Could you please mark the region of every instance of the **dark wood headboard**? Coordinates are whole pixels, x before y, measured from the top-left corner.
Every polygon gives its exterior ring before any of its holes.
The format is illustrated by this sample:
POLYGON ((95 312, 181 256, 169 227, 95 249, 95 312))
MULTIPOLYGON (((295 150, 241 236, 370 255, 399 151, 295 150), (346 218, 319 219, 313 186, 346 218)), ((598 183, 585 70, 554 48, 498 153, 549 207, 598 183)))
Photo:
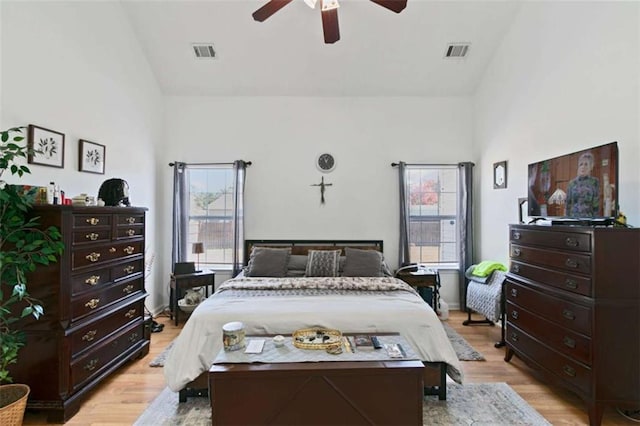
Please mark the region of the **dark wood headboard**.
POLYGON ((245 265, 247 264, 253 247, 257 246, 272 247, 277 248, 292 247, 292 255, 307 255, 309 250, 332 250, 339 249, 343 250, 343 256, 345 247, 373 250, 383 252, 383 240, 245 240, 244 244, 245 254, 245 265))

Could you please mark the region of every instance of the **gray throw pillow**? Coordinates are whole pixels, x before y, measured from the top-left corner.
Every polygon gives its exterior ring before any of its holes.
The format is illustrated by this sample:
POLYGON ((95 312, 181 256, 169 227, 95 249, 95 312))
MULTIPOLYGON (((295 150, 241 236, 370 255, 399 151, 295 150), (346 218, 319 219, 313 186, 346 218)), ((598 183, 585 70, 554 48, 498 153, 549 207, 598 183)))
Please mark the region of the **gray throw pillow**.
POLYGON ((307 263, 306 267, 305 276, 310 277, 333 277, 338 276, 339 259, 341 250, 309 250, 307 263))
POLYGON ((342 276, 359 277, 380 277, 384 276, 383 265, 383 260, 382 253, 375 250, 366 250, 350 248, 345 248, 346 256, 346 260, 342 276))
POLYGON ((287 267, 291 251, 291 248, 277 248, 263 247, 255 246, 252 250, 245 275, 249 277, 285 277, 287 272, 287 267))

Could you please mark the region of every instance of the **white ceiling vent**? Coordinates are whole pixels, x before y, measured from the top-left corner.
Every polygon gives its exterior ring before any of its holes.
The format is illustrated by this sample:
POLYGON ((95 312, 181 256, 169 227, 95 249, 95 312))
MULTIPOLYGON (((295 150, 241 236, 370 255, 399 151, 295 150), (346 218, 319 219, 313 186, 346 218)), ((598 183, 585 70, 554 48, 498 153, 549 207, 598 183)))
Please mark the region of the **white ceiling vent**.
POLYGON ((450 43, 447 47, 445 54, 445 58, 464 58, 468 52, 470 47, 470 43, 450 43))
POLYGON ((216 55, 213 44, 211 43, 193 43, 192 46, 196 58, 201 59, 215 59, 216 55))

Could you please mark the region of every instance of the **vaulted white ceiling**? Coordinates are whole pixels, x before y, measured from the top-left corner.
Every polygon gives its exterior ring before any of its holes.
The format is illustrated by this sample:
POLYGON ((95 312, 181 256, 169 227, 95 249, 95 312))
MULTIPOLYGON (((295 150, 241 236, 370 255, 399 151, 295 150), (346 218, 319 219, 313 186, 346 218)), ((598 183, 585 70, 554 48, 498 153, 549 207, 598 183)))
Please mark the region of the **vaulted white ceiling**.
POLYGON ((324 44, 319 6, 312 10, 301 0, 295 0, 262 23, 254 21, 251 14, 268 0, 217 0, 195 1, 186 0, 140 1, 122 0, 123 7, 165 95, 236 96, 464 96, 473 94, 487 65, 518 10, 518 1, 449 1, 409 0, 405 10, 398 15, 368 0, 340 0, 339 20, 341 38, 336 44, 324 44), (471 47, 465 59, 444 59, 447 44, 453 42, 470 42, 471 47), (214 60, 195 59, 191 43, 213 43, 217 54, 214 60))

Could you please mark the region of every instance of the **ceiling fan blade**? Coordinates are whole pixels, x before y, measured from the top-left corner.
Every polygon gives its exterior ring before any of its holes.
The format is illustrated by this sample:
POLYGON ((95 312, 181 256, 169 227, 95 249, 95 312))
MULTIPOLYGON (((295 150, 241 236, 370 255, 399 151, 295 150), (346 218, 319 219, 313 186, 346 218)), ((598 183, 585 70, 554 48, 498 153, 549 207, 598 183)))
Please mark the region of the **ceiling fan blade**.
POLYGON ((338 22, 338 13, 337 9, 332 9, 321 12, 323 28, 324 36, 324 40, 326 44, 334 43, 340 39, 339 27, 338 22))
POLYGON ((293 0, 270 0, 269 2, 254 12, 252 15, 255 21, 262 22, 271 16, 285 6, 293 0))
POLYGON ((407 0, 370 0, 373 2, 381 6, 394 12, 399 13, 406 8, 407 0))

